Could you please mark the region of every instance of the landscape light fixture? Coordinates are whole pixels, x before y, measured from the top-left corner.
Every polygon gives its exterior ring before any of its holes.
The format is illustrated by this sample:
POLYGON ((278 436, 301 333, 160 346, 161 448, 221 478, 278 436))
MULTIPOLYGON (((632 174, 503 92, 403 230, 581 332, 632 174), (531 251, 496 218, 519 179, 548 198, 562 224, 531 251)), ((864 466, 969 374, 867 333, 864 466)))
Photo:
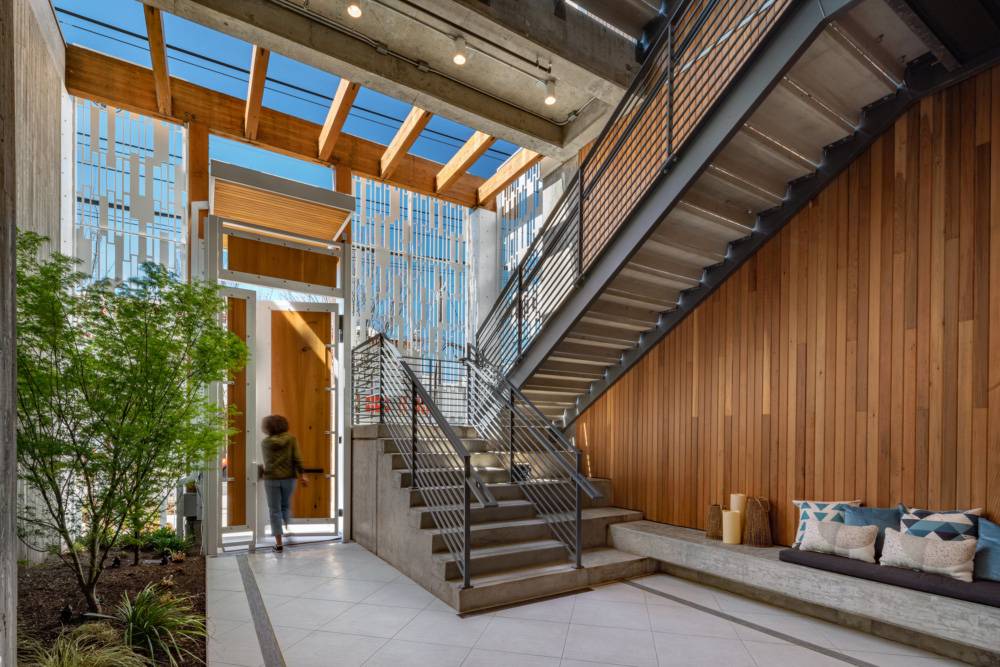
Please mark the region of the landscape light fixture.
POLYGON ((464 37, 457 37, 454 42, 454 53, 453 60, 455 64, 460 66, 465 64, 467 60, 466 49, 466 42, 464 37))
POLYGON ((347 11, 349 15, 353 18, 360 18, 362 15, 361 0, 353 0, 348 6, 347 11))
POLYGON ((544 101, 546 105, 551 105, 555 104, 556 100, 555 89, 555 85, 553 80, 549 80, 545 85, 545 96, 544 101))

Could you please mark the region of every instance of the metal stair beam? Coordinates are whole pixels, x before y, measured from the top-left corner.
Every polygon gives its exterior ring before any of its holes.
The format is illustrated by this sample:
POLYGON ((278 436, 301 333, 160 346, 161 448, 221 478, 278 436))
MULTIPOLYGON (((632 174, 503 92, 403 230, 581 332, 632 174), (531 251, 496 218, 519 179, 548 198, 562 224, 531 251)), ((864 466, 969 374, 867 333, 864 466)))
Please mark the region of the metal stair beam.
POLYGON ((695 131, 672 167, 644 197, 629 221, 622 227, 592 264, 584 282, 563 301, 561 308, 538 334, 507 376, 518 387, 539 367, 664 218, 734 134, 741 128, 760 102, 782 77, 794 61, 828 23, 857 5, 861 0, 831 0, 823 3, 800 3, 789 11, 781 26, 777 27, 744 72, 735 78, 729 88, 695 131))
POLYGON ((665 314, 655 329, 644 334, 638 347, 625 353, 620 364, 607 369, 606 378, 594 382, 589 393, 580 397, 575 406, 564 413, 565 424, 570 424, 609 387, 643 357, 698 304, 718 287, 769 239, 795 216, 837 176, 868 149, 877 138, 886 132, 901 115, 919 101, 980 72, 1000 64, 1000 48, 981 56, 950 72, 938 63, 932 62, 908 70, 905 83, 893 99, 871 108, 866 111, 853 139, 828 149, 815 177, 793 184, 782 208, 760 217, 754 234, 743 242, 735 244, 726 262, 706 271, 706 278, 701 286, 684 293, 677 309, 665 314))

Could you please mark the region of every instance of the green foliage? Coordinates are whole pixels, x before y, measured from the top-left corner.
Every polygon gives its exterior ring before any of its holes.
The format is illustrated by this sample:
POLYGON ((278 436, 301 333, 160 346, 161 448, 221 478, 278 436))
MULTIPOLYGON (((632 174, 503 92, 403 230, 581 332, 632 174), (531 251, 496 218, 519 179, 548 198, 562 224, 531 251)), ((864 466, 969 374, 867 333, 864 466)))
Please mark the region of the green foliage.
POLYGON ((153 532, 147 535, 147 540, 149 545, 158 552, 170 551, 171 552, 185 552, 193 546, 194 539, 185 540, 178 536, 174 529, 168 526, 164 526, 153 532))
POLYGON ((62 633, 50 647, 45 647, 37 639, 19 639, 18 652, 18 663, 24 667, 145 667, 153 663, 147 657, 138 653, 130 646, 124 643, 120 633, 106 622, 85 624, 62 633))
POLYGON ((157 263, 143 263, 139 276, 120 283, 93 280, 76 270, 77 260, 57 253, 39 260, 43 238, 31 233, 18 234, 17 281, 18 461, 23 478, 38 491, 41 501, 23 512, 21 519, 40 530, 58 533, 68 550, 63 558, 73 569, 92 613, 101 611, 95 589, 109 551, 115 547, 123 531, 134 532, 146 509, 157 506, 174 482, 202 462, 213 459, 228 434, 227 413, 208 398, 207 386, 225 380, 246 364, 246 345, 218 324, 226 305, 217 287, 203 282, 182 280, 157 263), (79 540, 84 548, 82 554, 72 547, 79 540))
POLYGON ((175 597, 158 593, 153 586, 149 585, 136 595, 135 600, 130 600, 127 595, 123 596, 122 601, 115 609, 113 617, 124 625, 125 642, 135 648, 143 651, 155 659, 165 657, 174 667, 186 658, 198 661, 190 647, 197 638, 206 637, 206 619, 193 611, 189 596, 175 597))

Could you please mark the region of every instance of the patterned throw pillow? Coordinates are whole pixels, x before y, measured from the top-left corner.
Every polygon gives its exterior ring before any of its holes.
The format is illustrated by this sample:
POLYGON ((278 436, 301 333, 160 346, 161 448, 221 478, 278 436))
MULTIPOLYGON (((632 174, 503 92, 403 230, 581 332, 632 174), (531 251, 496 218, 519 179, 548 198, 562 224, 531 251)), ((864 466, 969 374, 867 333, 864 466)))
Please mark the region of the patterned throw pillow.
POLYGON ((860 506, 861 500, 827 502, 794 500, 793 502, 799 509, 799 525, 795 541, 791 547, 799 546, 804 534, 806 520, 812 519, 822 522, 829 522, 844 523, 844 509, 848 506, 860 506))
POLYGON ((900 504, 901 515, 900 532, 926 538, 947 541, 974 539, 978 538, 978 525, 982 508, 966 510, 939 512, 911 508, 900 504))
POLYGON ((948 541, 914 536, 887 528, 880 565, 910 569, 947 576, 971 583, 977 540, 973 538, 948 541))
POLYGON ((806 527, 799 549, 803 551, 811 551, 842 556, 870 563, 875 563, 875 541, 878 534, 878 527, 874 525, 866 526, 850 526, 832 521, 824 522, 813 519, 805 520, 806 527))

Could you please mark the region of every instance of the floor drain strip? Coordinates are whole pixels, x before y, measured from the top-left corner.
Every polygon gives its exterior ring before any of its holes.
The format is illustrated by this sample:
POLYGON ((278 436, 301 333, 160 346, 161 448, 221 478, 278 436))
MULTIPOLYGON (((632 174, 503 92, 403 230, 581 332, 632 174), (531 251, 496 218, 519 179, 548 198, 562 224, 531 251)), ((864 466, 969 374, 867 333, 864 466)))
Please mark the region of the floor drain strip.
POLYGON ((859 667, 877 667, 872 664, 837 651, 813 644, 804 640, 740 618, 652 588, 632 581, 625 581, 626 584, 652 594, 662 597, 703 612, 743 626, 807 649, 859 667))
POLYGON ((237 559, 240 573, 258 640, 265 667, 285 667, 285 663, 267 613, 264 603, 249 562, 245 555, 237 555, 237 559))

